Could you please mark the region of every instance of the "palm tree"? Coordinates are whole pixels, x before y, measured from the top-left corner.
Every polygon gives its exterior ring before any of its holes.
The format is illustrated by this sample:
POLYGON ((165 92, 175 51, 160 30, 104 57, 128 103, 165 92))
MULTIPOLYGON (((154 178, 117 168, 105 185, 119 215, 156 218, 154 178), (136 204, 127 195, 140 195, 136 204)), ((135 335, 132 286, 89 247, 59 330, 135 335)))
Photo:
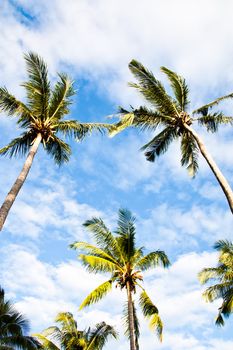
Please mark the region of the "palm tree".
POLYGON ((80 309, 97 302, 103 298, 112 288, 113 283, 122 290, 126 290, 127 296, 127 303, 124 312, 124 317, 126 325, 126 335, 128 335, 130 340, 130 350, 138 350, 139 326, 132 294, 139 288, 141 292, 139 300, 139 304, 145 317, 149 319, 151 328, 156 330, 161 341, 162 337, 162 330, 163 326, 159 314, 158 308, 154 305, 144 289, 139 283, 143 278, 141 271, 145 271, 156 266, 160 265, 164 267, 168 267, 170 263, 166 255, 163 251, 159 250, 144 255, 142 247, 137 248, 135 244, 135 238, 136 230, 134 222, 135 220, 130 211, 120 208, 119 213, 118 225, 116 231, 116 235, 113 235, 105 225, 102 219, 98 218, 93 218, 85 222, 84 226, 93 233, 96 242, 96 246, 85 242, 76 242, 70 245, 73 249, 83 250, 86 254, 80 254, 80 259, 89 272, 99 273, 103 272, 112 274, 110 278, 90 293, 81 304, 80 309))
POLYGON ((215 243, 214 247, 219 253, 218 263, 217 267, 211 268, 205 268, 200 272, 198 276, 202 285, 209 282, 216 281, 217 283, 207 288, 203 295, 203 296, 207 302, 212 302, 217 299, 222 298, 223 300, 216 318, 216 324, 220 326, 224 326, 224 321, 223 317, 228 318, 233 311, 233 243, 229 241, 225 240, 220 240, 215 243))
POLYGON ((58 80, 53 89, 48 79, 47 65, 37 54, 29 53, 25 55, 28 77, 28 81, 22 84, 26 91, 27 101, 26 105, 11 95, 5 87, 0 88, 0 110, 10 116, 18 116, 18 126, 25 130, 20 136, 14 139, 6 146, 0 149, 0 154, 11 156, 9 157, 27 155, 23 168, 5 199, 0 209, 0 229, 1 231, 10 209, 26 179, 36 153, 40 144, 42 144, 45 150, 54 160, 59 165, 68 162, 71 154, 71 147, 57 135, 62 135, 66 137, 72 137, 78 140, 82 140, 86 135, 94 129, 99 131, 103 131, 107 124, 97 123, 81 123, 76 120, 64 120, 65 115, 69 113, 69 107, 72 102, 71 98, 75 93, 73 82, 66 74, 58 74, 58 80))
POLYGON ((227 199, 231 211, 233 214, 233 193, 230 186, 206 148, 201 138, 191 126, 196 121, 201 125, 206 127, 208 132, 216 132, 220 123, 228 123, 233 124, 233 118, 224 116, 221 112, 211 112, 211 108, 223 100, 229 98, 233 98, 233 93, 222 97, 190 113, 188 111, 189 102, 188 97, 189 90, 185 80, 180 76, 174 72, 162 66, 161 70, 168 78, 175 97, 171 97, 167 92, 161 82, 154 77, 153 73, 149 71, 140 63, 133 59, 128 66, 138 81, 138 84, 134 83, 129 84, 140 92, 151 107, 142 106, 130 112, 120 107, 120 121, 113 126, 110 135, 113 136, 128 126, 133 126, 143 130, 147 130, 154 131, 157 127, 162 127, 162 131, 157 134, 146 144, 140 150, 146 150, 145 155, 147 160, 153 162, 156 157, 166 152, 172 141, 181 138, 181 165, 186 166, 191 176, 194 177, 198 169, 198 153, 200 152, 207 162, 215 176, 227 199))
POLYGON ((40 348, 39 344, 35 338, 30 336, 26 335, 29 329, 29 324, 26 318, 14 308, 13 304, 9 300, 5 300, 5 295, 4 291, 0 286, 0 350, 11 350, 15 349, 30 350, 36 350, 40 348))
POLYGON ((43 349, 50 350, 101 350, 104 346, 110 337, 117 338, 117 334, 113 327, 103 322, 96 324, 94 328, 90 328, 90 327, 86 330, 80 331, 77 327, 77 323, 74 319, 72 314, 68 312, 58 314, 55 320, 60 326, 53 326, 46 329, 40 334, 33 335, 39 340, 41 344, 43 349))

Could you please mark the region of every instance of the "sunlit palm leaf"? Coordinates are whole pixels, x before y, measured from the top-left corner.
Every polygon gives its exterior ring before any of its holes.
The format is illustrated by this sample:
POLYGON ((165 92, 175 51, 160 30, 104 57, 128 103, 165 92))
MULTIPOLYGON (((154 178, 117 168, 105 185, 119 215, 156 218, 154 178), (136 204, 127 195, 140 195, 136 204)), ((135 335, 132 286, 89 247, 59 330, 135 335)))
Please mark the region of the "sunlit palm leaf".
POLYGON ((135 60, 132 60, 129 65, 129 68, 139 82, 139 84, 131 84, 129 85, 136 88, 140 91, 147 101, 157 108, 158 112, 167 115, 178 115, 177 107, 175 103, 172 99, 166 92, 161 82, 157 80, 154 76, 152 72, 148 71, 142 64, 135 60))
POLYGON ((14 116, 18 115, 21 119, 30 119, 31 117, 31 112, 25 104, 18 100, 12 95, 11 95, 5 87, 1 88, 0 89, 0 109, 5 112, 10 116, 14 116))
POLYGON ((162 335, 163 325, 161 320, 158 314, 158 310, 156 306, 154 305, 149 297, 145 291, 143 291, 140 296, 140 300, 139 303, 142 310, 144 316, 149 319, 149 324, 151 328, 157 332, 158 337, 162 342, 162 335))
POLYGON ((159 251, 152 252, 143 257, 136 263, 136 267, 140 270, 143 271, 160 265, 164 267, 168 267, 170 264, 169 260, 167 256, 164 251, 157 250, 159 251))
POLYGON ((188 96, 189 90, 184 78, 180 76, 174 72, 165 67, 161 67, 161 71, 166 74, 170 81, 172 89, 182 111, 186 111, 189 103, 188 96))
POLYGON ((36 54, 32 52, 28 52, 30 53, 24 55, 26 63, 28 75, 28 81, 22 84, 25 88, 27 92, 27 98, 29 107, 33 114, 42 118, 40 119, 46 119, 48 116, 49 103, 50 93, 50 84, 48 80, 48 75, 47 66, 41 57, 36 54))
POLYGON ((112 280, 110 279, 99 286, 94 290, 86 297, 82 303, 79 308, 80 310, 88 306, 101 300, 107 293, 111 291, 112 287, 112 280))
POLYGON ((71 98, 75 93, 75 91, 73 85, 74 82, 65 74, 58 74, 60 81, 57 82, 51 94, 51 98, 49 104, 49 117, 54 119, 59 120, 65 115, 69 113, 69 105, 72 103, 71 98))
POLYGON ((95 328, 91 329, 90 330, 88 336, 88 344, 86 348, 86 350, 101 350, 105 345, 109 339, 110 337, 117 338, 117 333, 112 326, 109 325, 104 322, 103 322, 96 324, 95 328))
POLYGON ((87 269, 90 272, 96 272, 94 273, 103 272, 113 272, 113 271, 118 269, 119 267, 120 266, 111 260, 113 259, 110 259, 92 255, 86 255, 80 254, 80 259, 81 259, 83 264, 87 269))
POLYGON ((182 135, 181 142, 181 152, 182 156, 181 161, 181 165, 186 167, 190 176, 193 177, 195 176, 198 170, 198 156, 199 150, 196 141, 193 136, 189 133, 185 131, 182 135))

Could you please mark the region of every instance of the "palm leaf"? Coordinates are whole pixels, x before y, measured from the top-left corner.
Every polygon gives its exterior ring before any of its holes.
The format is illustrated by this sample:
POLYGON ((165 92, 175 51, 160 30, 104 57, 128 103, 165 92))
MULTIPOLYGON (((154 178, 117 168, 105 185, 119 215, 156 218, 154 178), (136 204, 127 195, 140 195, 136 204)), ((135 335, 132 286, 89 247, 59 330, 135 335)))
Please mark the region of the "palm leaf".
POLYGON ((184 132, 182 135, 181 142, 181 155, 182 153, 181 164, 183 166, 187 166, 186 169, 187 169, 190 176, 194 177, 198 170, 198 157, 199 149, 197 145, 196 141, 192 135, 188 132, 184 132))
POLYGON ((110 279, 99 286, 94 290, 86 297, 82 303, 79 308, 80 310, 88 306, 101 300, 107 293, 111 291, 112 287, 112 279, 110 279))
POLYGON ((140 91, 147 101, 157 108, 158 112, 162 114, 168 115, 172 115, 177 116, 178 114, 176 103, 172 99, 166 92, 161 82, 157 80, 154 76, 152 72, 148 71, 143 65, 135 60, 132 60, 129 65, 129 68, 139 82, 139 85, 130 83, 130 86, 134 87, 140 91))
POLYGON ((135 243, 135 239, 136 229, 134 224, 135 220, 135 218, 129 210, 125 209, 120 209, 118 213, 118 224, 116 232, 118 236, 117 238, 117 242, 120 249, 123 257, 125 261, 131 262, 134 256, 136 250, 135 243))
POLYGON ((233 93, 226 95, 216 99, 216 100, 213 101, 193 111, 193 114, 197 113, 197 114, 201 113, 201 114, 207 109, 212 108, 212 107, 217 105, 221 102, 227 99, 232 98, 233 98, 233 93))
POLYGON ((76 140, 80 141, 90 134, 94 131, 100 132, 102 135, 106 130, 111 128, 110 124, 104 123, 81 123, 76 120, 66 120, 64 121, 59 121, 59 122, 56 126, 56 130, 60 132, 65 136, 73 137, 77 139, 76 140))
POLYGON ((69 161, 69 160, 71 153, 71 149, 69 145, 59 138, 54 135, 53 136, 53 137, 49 139, 49 140, 44 146, 44 147, 47 152, 54 160, 56 164, 60 166, 62 164, 69 161))
POLYGON ((121 114, 120 120, 119 122, 111 126, 109 130, 109 135, 110 137, 114 137, 117 134, 122 131, 126 128, 132 125, 133 125, 134 119, 134 114, 132 113, 127 113, 122 115, 121 114))
POLYGON ((112 234, 108 228, 106 226, 101 218, 97 218, 95 217, 91 219, 86 221, 83 225, 85 227, 91 232, 94 234, 95 241, 97 242, 98 247, 105 251, 112 256, 114 256, 119 261, 124 262, 121 251, 119 247, 116 239, 112 234))
POLYGON ((16 138, 11 141, 8 145, 0 149, 0 155, 5 155, 11 157, 9 158, 16 156, 23 156, 27 153, 28 153, 32 144, 36 137, 36 135, 29 131, 22 134, 21 133, 21 137, 16 138))
POLYGON ((110 259, 92 255, 86 255, 80 254, 80 258, 82 262, 82 264, 86 267, 89 272, 96 272, 94 273, 103 272, 112 272, 119 269, 121 270, 121 267, 110 259))
POLYGON ((37 338, 43 347, 44 349, 51 350, 60 350, 59 347, 45 336, 43 334, 36 333, 36 334, 32 335, 37 338))
POLYGON ((153 162, 154 162, 156 156, 160 156, 162 154, 166 152, 169 146, 174 139, 178 137, 176 130, 172 127, 166 127, 165 129, 158 134, 149 142, 142 147, 141 150, 146 150, 145 155, 147 160, 153 162))
POLYGON ((75 93, 75 91, 73 87, 73 83, 75 83, 65 74, 58 74, 60 81, 58 81, 55 85, 53 92, 52 90, 51 98, 49 104, 49 117, 53 119, 60 120, 64 115, 69 113, 69 105, 72 103, 71 98, 75 93))
POLYGON ((121 267, 111 254, 106 253, 104 250, 94 246, 85 242, 75 242, 69 246, 74 249, 76 249, 85 250, 87 254, 89 254, 97 256, 108 260, 115 264, 120 270, 121 268, 121 267))
POLYGON ((0 109, 4 112, 6 112, 9 116, 13 116, 17 115, 20 116, 20 120, 25 119, 27 120, 31 118, 31 112, 25 104, 18 100, 12 95, 8 92, 7 88, 3 87, 4 88, 0 88, 0 109))
POLYGON ((88 339, 88 344, 86 350, 101 350, 105 345, 110 337, 117 338, 117 333, 112 326, 109 325, 104 322, 103 322, 96 324, 95 328, 89 330, 88 339))
POLYGON ((231 117, 224 116, 222 112, 217 112, 212 114, 208 113, 201 116, 203 117, 198 118, 198 123, 206 127, 207 131, 209 131, 213 133, 218 131, 218 128, 220 124, 225 124, 229 123, 229 124, 233 125, 233 118, 231 117))
POLYGON ((165 67, 161 67, 161 71, 166 74, 169 80, 170 80, 171 86, 175 95, 176 98, 182 111, 186 111, 187 108, 189 103, 188 96, 188 94, 189 90, 184 78, 183 78, 174 72, 165 67))
POLYGON ((50 93, 50 85, 48 79, 48 75, 47 66, 41 57, 36 54, 32 52, 28 52, 30 53, 24 55, 26 63, 28 75, 29 80, 21 85, 25 87, 27 94, 27 98, 29 107, 33 114, 38 117, 42 120, 46 119, 48 116, 49 103, 50 93))
POLYGON ((136 263, 136 267, 141 270, 143 271, 160 265, 164 267, 168 267, 170 264, 169 260, 167 256, 164 251, 156 250, 158 251, 152 252, 143 257, 136 263))
POLYGON ((145 290, 141 293, 139 303, 142 310, 143 316, 149 319, 149 323, 150 327, 152 330, 156 330, 158 338, 162 341, 162 335, 163 325, 161 320, 158 314, 158 310, 156 306, 154 305, 149 297, 145 291, 145 290))

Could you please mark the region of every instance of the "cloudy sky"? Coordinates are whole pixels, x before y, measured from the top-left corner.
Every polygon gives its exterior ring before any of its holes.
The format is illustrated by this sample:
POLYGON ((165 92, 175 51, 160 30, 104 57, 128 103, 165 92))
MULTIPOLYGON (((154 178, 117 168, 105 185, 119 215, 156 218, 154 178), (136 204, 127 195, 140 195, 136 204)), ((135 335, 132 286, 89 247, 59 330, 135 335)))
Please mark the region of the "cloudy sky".
MULTIPOLYGON (((82 312, 77 311, 82 299, 107 277, 89 275, 81 266, 76 257, 76 252, 69 250, 68 245, 76 240, 91 240, 90 235, 81 227, 84 221, 94 216, 102 217, 110 227, 114 228, 119 207, 128 207, 137 217, 137 244, 148 250, 162 249, 167 253, 172 263, 169 270, 154 269, 146 275, 144 283, 152 299, 156 302, 165 326, 163 343, 159 344, 155 335, 149 332, 146 321, 141 319, 141 348, 151 350, 157 348, 165 350, 215 350, 219 349, 230 350, 233 346, 232 332, 233 318, 229 319, 223 329, 216 328, 213 321, 221 301, 208 305, 201 298, 202 289, 197 280, 197 274, 203 267, 214 266, 217 257, 212 247, 216 239, 232 239, 233 220, 225 199, 208 167, 200 157, 200 169, 196 179, 190 179, 185 169, 180 168, 179 145, 175 143, 167 153, 153 164, 146 161, 139 149, 152 135, 139 133, 135 130, 128 130, 114 138, 92 135, 80 144, 71 142, 73 153, 69 163, 58 169, 41 149, 36 158, 27 181, 11 211, 0 237, 0 282, 7 294, 29 318, 32 332, 38 332, 50 325, 59 311, 73 311, 80 329, 103 320, 117 327, 122 334, 118 343, 111 342, 106 346, 106 350, 114 348, 121 350, 128 348, 128 344, 121 331, 121 313, 125 298, 125 294, 115 289, 103 302, 82 312)), ((165 78, 159 71, 160 66, 166 66, 185 76, 190 88, 191 110, 219 96, 233 91, 233 54, 232 1, 202 0, 94 0, 0 0, 0 61, 1 83, 19 98, 24 99, 24 91, 20 84, 26 77, 23 53, 33 51, 41 55, 48 64, 51 82, 56 81, 56 72, 66 72, 74 79, 77 92, 72 108, 71 117, 84 121, 108 121, 107 116, 114 114, 119 105, 126 107, 143 104, 140 96, 126 84, 133 79, 128 69, 128 64, 132 58, 139 60, 167 85, 165 78)), ((232 129, 223 126, 216 136, 197 129, 220 167, 233 186, 232 129)), ((2 158, 0 169, 0 199, 3 200, 20 170, 24 160, 2 158)), ((2 114, 0 118, 1 135, 0 148, 20 133, 14 119, 10 119, 2 114)), ((231 102, 223 107, 230 116, 233 106, 231 102)))

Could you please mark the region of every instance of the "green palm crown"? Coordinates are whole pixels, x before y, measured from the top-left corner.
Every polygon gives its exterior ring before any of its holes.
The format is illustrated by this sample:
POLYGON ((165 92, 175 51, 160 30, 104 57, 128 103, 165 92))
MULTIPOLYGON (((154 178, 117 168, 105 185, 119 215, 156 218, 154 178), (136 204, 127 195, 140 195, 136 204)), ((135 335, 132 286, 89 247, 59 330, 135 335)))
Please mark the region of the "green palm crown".
POLYGON ((18 117, 17 122, 20 128, 25 129, 21 136, 14 139, 6 146, 0 149, 0 154, 12 156, 25 155, 29 150, 39 133, 41 136, 41 141, 45 150, 54 160, 59 165, 68 161, 71 154, 71 148, 66 142, 59 137, 59 135, 66 137, 73 137, 78 140, 82 140, 84 136, 93 130, 103 131, 107 124, 97 123, 81 123, 76 120, 64 120, 64 118, 70 111, 70 106, 72 102, 72 97, 75 93, 74 87, 74 83, 65 73, 58 74, 58 80, 55 84, 54 88, 51 88, 51 84, 48 78, 47 64, 35 53, 29 53, 25 55, 28 76, 28 80, 22 84, 26 92, 26 103, 19 101, 4 87, 0 87, 0 109, 8 115, 18 117))
POLYGON ((175 140, 181 138, 181 162, 182 166, 186 166, 191 176, 195 176, 198 169, 198 158, 199 148, 195 137, 189 127, 196 121, 210 132, 216 132, 220 123, 228 123, 233 124, 233 118, 224 116, 222 112, 211 112, 212 107, 216 105, 226 98, 233 98, 233 93, 219 98, 214 101, 191 112, 188 111, 189 103, 189 89, 184 78, 165 67, 161 67, 161 71, 166 75, 169 80, 174 97, 169 95, 160 81, 156 79, 152 72, 146 69, 142 64, 133 59, 129 64, 129 68, 139 83, 130 83, 129 85, 139 91, 148 103, 148 106, 142 106, 131 111, 121 108, 119 109, 120 121, 112 127, 110 134, 112 136, 121 131, 128 126, 133 126, 143 130, 148 130, 153 131, 159 127, 163 129, 146 144, 140 149, 145 151, 146 160, 154 162, 155 158, 166 152, 170 144, 175 140))
POLYGON ((136 233, 135 220, 130 211, 120 208, 117 228, 114 235, 106 226, 101 218, 94 218, 85 222, 84 226, 93 234, 96 246, 85 242, 76 242, 70 245, 73 249, 83 250, 84 254, 78 255, 82 263, 89 272, 98 273, 108 273, 112 276, 105 282, 90 293, 81 304, 80 309, 97 302, 103 298, 107 293, 111 291, 113 283, 122 290, 127 290, 128 302, 124 310, 124 318, 126 325, 126 333, 130 338, 130 329, 129 306, 132 305, 133 323, 135 342, 138 343, 139 331, 139 325, 136 313, 136 309, 133 300, 131 305, 131 293, 136 293, 138 289, 142 290, 138 301, 144 316, 149 319, 151 328, 156 330, 159 337, 161 340, 163 324, 160 318, 158 309, 153 303, 140 283, 143 279, 142 272, 157 266, 168 267, 170 263, 165 253, 160 250, 155 251, 145 255, 142 247, 136 247, 135 236, 136 233))
POLYGON ((207 302, 212 302, 217 299, 221 298, 223 300, 216 318, 216 324, 220 326, 224 325, 224 321, 223 317, 228 318, 233 311, 233 243, 229 241, 224 240, 220 240, 215 243, 214 248, 219 252, 218 263, 217 267, 209 268, 204 268, 198 275, 199 279, 202 284, 216 282, 216 284, 209 286, 203 294, 203 296, 207 302))

